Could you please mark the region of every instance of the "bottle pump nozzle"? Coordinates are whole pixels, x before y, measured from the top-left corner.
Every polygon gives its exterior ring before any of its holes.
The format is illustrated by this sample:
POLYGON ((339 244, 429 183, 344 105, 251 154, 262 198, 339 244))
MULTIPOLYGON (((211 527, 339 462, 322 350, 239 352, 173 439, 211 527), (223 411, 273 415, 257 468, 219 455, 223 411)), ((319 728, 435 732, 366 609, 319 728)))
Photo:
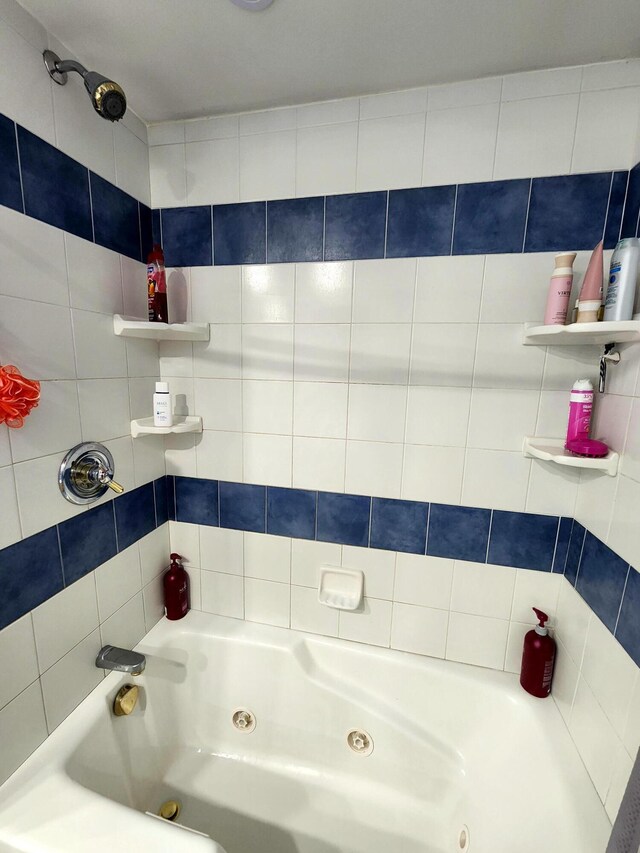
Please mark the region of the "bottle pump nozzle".
POLYGON ((548 629, 546 626, 546 622, 548 622, 549 618, 547 614, 535 607, 532 607, 534 612, 539 621, 539 625, 534 628, 537 634, 545 635, 548 633, 548 629))
POLYGON ((183 557, 176 553, 170 553, 171 565, 172 567, 177 566, 182 567, 182 563, 183 557))

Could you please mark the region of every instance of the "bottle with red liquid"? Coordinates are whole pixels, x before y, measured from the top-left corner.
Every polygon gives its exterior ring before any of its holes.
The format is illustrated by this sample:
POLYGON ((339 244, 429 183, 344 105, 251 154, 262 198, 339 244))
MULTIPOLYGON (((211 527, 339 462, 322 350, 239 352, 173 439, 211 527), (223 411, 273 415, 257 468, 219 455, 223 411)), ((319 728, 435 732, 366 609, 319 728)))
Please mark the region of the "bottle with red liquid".
POLYGON ((150 322, 161 322, 168 323, 166 275, 163 250, 159 244, 154 244, 152 251, 148 254, 147 265, 148 311, 148 318, 150 322))
POLYGON ((521 686, 530 694, 539 698, 545 698, 550 695, 556 651, 556 642, 549 636, 546 624, 549 618, 545 613, 534 607, 533 609, 540 623, 525 635, 520 680, 521 686))
POLYGON ((189 577, 182 564, 182 557, 176 553, 170 554, 171 564, 163 578, 165 613, 168 620, 177 620, 183 618, 189 610, 189 577))

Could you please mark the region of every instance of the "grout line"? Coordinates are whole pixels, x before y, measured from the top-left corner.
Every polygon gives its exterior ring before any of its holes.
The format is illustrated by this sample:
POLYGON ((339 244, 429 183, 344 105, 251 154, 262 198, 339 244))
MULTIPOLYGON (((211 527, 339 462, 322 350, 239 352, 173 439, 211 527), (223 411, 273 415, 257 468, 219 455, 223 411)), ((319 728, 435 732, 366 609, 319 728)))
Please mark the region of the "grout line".
POLYGON ((580 554, 578 560, 578 565, 577 567, 574 588, 577 592, 577 586, 582 560, 585 543, 586 540, 587 530, 588 529, 584 528, 583 538, 580 550, 580 554))
POLYGON ((156 494, 155 484, 155 480, 151 481, 153 496, 154 509, 155 529, 159 528, 158 527, 158 514, 156 494))
POLYGON ((264 202, 265 208, 265 264, 268 264, 268 207, 269 201, 267 200, 264 202))
POLYGON ((490 519, 487 542, 487 546, 485 554, 485 564, 488 563, 488 557, 491 539, 493 520, 494 511, 492 508, 490 519))
POLYGON ((116 543, 116 553, 120 553, 119 540, 118 534, 117 519, 115 509, 115 499, 111 499, 114 526, 116 543))
MULTIPOLYGON (((459 184, 455 185, 454 199, 454 203, 452 221, 451 235, 450 248, 449 256, 453 256, 453 249, 454 243, 455 229, 457 210, 457 203, 459 184)), ((484 273, 483 276, 484 279, 484 273)))
POLYGON ((368 536, 367 547, 371 547, 370 543, 371 541, 372 514, 373 502, 374 497, 369 497, 370 505, 369 519, 368 532, 368 536))
POLYGON ((89 194, 90 210, 91 218, 92 238, 92 242, 95 243, 95 227, 93 209, 92 187, 91 184, 91 173, 89 169, 86 169, 87 175, 87 179, 89 194))
POLYGON ((496 181, 496 170, 498 146, 503 105, 504 77, 503 75, 500 80, 500 92, 498 100, 498 113, 496 125, 496 130, 492 166, 492 180, 496 181))
MULTIPOLYGON (((431 503, 432 502, 428 502, 427 507, 427 519, 425 535, 425 549, 424 554, 426 557, 428 549, 428 542, 430 529, 431 503)), ((395 592, 395 575, 394 577, 394 594, 395 592)))
POLYGON ((612 171, 611 174, 610 184, 607 202, 604 219, 601 239, 604 241, 606 233, 609 216, 610 207, 611 203, 611 198, 615 173, 615 171, 612 171))
POLYGON ((578 94, 578 103, 574 125, 574 129, 569 166, 569 174, 573 173, 576 144, 578 136, 578 126, 582 101, 583 89, 582 89, 584 78, 584 65, 581 70, 580 88, 578 94))
POLYGON ((388 189, 386 192, 386 199, 385 222, 384 238, 383 255, 383 259, 387 257, 387 247, 388 229, 389 207, 390 192, 388 189))
POLYGON ((627 573, 625 577, 625 581, 615 622, 613 631, 610 633, 615 637, 625 596, 626 592, 629 575, 630 571, 632 571, 630 563, 627 569, 627 573))
POLYGON ((210 207, 211 213, 210 217, 211 221, 211 265, 215 267, 215 252, 214 229, 214 207, 213 203, 210 207))
POLYGON ((18 134, 18 126, 16 122, 14 122, 14 130, 18 163, 18 169, 20 181, 22 204, 22 213, 26 215, 26 209, 25 200, 21 158, 19 141, 18 134))
POLYGON ((560 529, 562 520, 562 516, 558 516, 558 520, 556 534, 550 569, 550 573, 554 573, 554 568, 555 560, 559 538, 560 529))
POLYGON ((312 541, 317 541, 318 523, 318 516, 319 494, 316 489, 315 496, 315 507, 314 530, 314 540, 312 541))
POLYGON ((527 204, 527 208, 523 235, 522 250, 523 254, 525 251, 526 241, 531 199, 532 191, 533 177, 528 180, 530 184, 527 204))
MULTIPOLYGON (((631 169, 627 173, 627 178, 625 187, 624 198, 622 208, 619 231, 618 232, 618 242, 622 236, 622 232, 628 199, 628 195, 631 173, 631 169)), ((639 210, 639 217, 640 215, 640 208, 639 210)))
POLYGON ((58 549, 61 567, 63 584, 63 588, 67 588, 66 578, 64 568, 64 562, 62 554, 61 542, 60 533, 60 525, 56 523, 56 532, 58 545, 58 549))
POLYGON ((326 211, 327 197, 326 194, 323 198, 323 226, 322 249, 322 258, 323 262, 327 259, 325 258, 326 248, 326 211))
POLYGON ((138 200, 137 204, 138 214, 138 222, 139 240, 140 258, 142 263, 145 263, 145 259, 143 256, 142 230, 141 221, 141 204, 138 200))

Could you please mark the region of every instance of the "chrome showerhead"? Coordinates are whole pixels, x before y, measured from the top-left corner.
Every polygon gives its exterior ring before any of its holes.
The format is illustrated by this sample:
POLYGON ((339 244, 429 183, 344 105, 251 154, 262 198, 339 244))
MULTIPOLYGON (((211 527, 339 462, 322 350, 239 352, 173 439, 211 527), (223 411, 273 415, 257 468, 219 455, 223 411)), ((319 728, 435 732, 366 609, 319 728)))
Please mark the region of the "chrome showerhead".
POLYGON ((124 116, 127 104, 124 92, 118 84, 95 71, 89 71, 82 65, 74 60, 61 60, 53 51, 45 50, 43 54, 44 62, 49 74, 54 81, 60 85, 66 85, 69 71, 74 71, 80 74, 95 110, 101 117, 110 121, 118 121, 124 116))

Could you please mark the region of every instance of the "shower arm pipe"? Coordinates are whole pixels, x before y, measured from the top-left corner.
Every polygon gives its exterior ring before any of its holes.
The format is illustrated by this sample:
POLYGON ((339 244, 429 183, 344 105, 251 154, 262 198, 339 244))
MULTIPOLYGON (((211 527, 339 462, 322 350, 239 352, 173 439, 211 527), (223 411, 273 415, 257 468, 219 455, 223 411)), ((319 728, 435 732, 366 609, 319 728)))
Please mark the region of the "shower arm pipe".
POLYGON ((87 68, 80 63, 71 59, 66 60, 60 60, 55 62, 55 70, 61 74, 74 71, 84 77, 88 72, 87 68))

